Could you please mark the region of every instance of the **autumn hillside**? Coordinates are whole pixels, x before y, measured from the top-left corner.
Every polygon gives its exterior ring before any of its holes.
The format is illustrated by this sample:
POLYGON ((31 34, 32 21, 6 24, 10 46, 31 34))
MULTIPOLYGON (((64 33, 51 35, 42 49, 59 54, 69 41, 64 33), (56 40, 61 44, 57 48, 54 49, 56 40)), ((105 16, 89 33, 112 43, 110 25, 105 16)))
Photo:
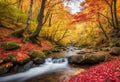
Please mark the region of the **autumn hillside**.
POLYGON ((10 82, 20 80, 25 80, 29 82, 57 82, 61 81, 66 82, 120 82, 120 0, 0 0, 0 81, 6 82, 10 82), (16 77, 13 75, 16 74, 16 77))
MULTIPOLYGON (((13 64, 17 63, 20 64, 20 63, 22 64, 26 62, 27 60, 27 62, 31 60, 30 59, 29 53, 32 51, 36 51, 40 53, 44 53, 43 52, 45 49, 46 51, 52 49, 53 47, 53 45, 48 41, 43 39, 42 41, 41 39, 41 46, 40 46, 36 44, 34 44, 30 42, 23 43, 22 40, 22 38, 17 38, 9 35, 9 33, 13 32, 9 29, 2 27, 0 27, 0 46, 1 44, 0 53, 0 62, 1 66, 0 69, 2 74, 2 70, 4 66, 4 65, 8 65, 9 62, 10 66, 10 67, 14 65, 13 64), (19 48, 18 49, 12 49, 12 47, 14 48, 14 45, 10 45, 10 43, 13 43, 11 42, 18 44, 19 46, 19 48), (3 44, 5 43, 6 46, 4 47, 2 47, 2 43, 3 44)), ((4 72, 8 71, 9 66, 6 66, 5 70, 6 69, 4 72)), ((44 55, 46 55, 45 53, 44 55)))

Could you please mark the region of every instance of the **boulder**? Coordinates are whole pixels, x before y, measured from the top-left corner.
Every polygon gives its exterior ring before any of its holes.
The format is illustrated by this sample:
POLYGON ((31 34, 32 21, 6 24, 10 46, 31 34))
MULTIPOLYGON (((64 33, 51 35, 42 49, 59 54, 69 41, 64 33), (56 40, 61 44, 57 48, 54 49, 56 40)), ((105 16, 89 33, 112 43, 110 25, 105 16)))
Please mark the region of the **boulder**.
POLYGON ((4 62, 14 62, 14 60, 16 56, 15 54, 9 54, 4 58, 4 62))
POLYGON ((72 56, 68 57, 68 59, 69 63, 80 64, 82 60, 83 60, 85 56, 81 55, 74 55, 76 56, 72 56))
POLYGON ((34 58, 33 60, 35 64, 43 64, 45 62, 45 58, 34 58))
POLYGON ((78 54, 85 54, 86 52, 81 50, 76 53, 78 54))
POLYGON ((112 47, 110 50, 110 54, 115 56, 119 56, 120 54, 120 47, 112 47))
POLYGON ((14 64, 24 64, 30 61, 30 57, 28 55, 19 53, 17 54, 9 54, 4 58, 4 62, 12 62, 14 64))
POLYGON ((0 67, 0 74, 3 74, 8 72, 13 65, 10 61, 9 63, 1 64, 0 67))
POLYGON ((105 60, 106 55, 104 54, 100 55, 93 54, 86 56, 86 58, 82 60, 84 61, 81 62, 81 64, 96 64, 102 62, 106 61, 105 60))
POLYGON ((80 55, 72 56, 68 58, 69 63, 76 64, 85 64, 83 65, 88 64, 95 64, 105 61, 105 59, 106 55, 104 54, 100 55, 92 54, 88 54, 84 55, 80 55))
POLYGON ((13 69, 14 72, 23 72, 29 70, 33 65, 33 61, 29 61, 29 62, 23 65, 16 65, 13 69))
POLYGON ((45 54, 43 52, 35 51, 30 51, 28 55, 32 58, 45 58, 45 54))
POLYGON ((33 60, 34 63, 36 64, 40 64, 44 63, 44 60, 46 56, 45 55, 43 52, 35 51, 31 51, 30 50, 29 55, 33 60))
POLYGON ((2 48, 6 50, 12 50, 20 48, 20 45, 18 43, 14 42, 3 42, 1 45, 2 48))

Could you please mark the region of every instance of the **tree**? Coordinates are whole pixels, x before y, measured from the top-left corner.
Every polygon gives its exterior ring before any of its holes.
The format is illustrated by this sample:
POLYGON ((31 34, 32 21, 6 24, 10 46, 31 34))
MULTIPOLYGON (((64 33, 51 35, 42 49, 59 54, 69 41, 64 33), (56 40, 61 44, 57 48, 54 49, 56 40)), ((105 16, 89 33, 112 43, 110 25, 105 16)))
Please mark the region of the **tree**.
POLYGON ((23 37, 23 34, 25 30, 29 27, 32 15, 32 10, 33 4, 33 0, 30 0, 30 8, 28 12, 28 17, 27 18, 26 25, 22 28, 15 31, 10 34, 14 35, 12 36, 23 37))
POLYGON ((44 16, 45 6, 47 0, 42 0, 40 11, 37 19, 38 19, 38 24, 36 30, 29 36, 29 40, 33 42, 33 43, 36 42, 38 36, 41 29, 43 25, 43 20, 44 16))
POLYGON ((99 1, 93 0, 86 0, 81 4, 82 6, 83 7, 81 12, 74 16, 74 21, 72 22, 81 22, 90 21, 94 21, 95 24, 96 22, 99 26, 99 27, 107 39, 108 39, 107 33, 104 31, 108 31, 103 29, 105 29, 105 25, 103 23, 111 25, 111 27, 115 28, 112 30, 117 30, 117 32, 119 28, 118 17, 117 8, 117 4, 118 0, 97 0, 99 1), (98 16, 99 13, 99 18, 98 16))

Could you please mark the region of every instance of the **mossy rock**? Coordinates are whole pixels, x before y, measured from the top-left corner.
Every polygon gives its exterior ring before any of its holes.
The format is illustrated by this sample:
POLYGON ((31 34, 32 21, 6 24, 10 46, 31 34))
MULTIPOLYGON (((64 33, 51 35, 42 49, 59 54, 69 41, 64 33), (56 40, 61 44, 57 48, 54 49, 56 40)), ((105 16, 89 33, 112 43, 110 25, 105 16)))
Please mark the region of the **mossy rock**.
POLYGON ((82 59, 83 61, 84 56, 82 55, 75 55, 77 56, 72 56, 68 57, 69 64, 70 63, 78 64, 81 63, 82 59))
POLYGON ((91 55, 87 55, 85 59, 80 63, 83 64, 96 64, 102 62, 106 61, 105 60, 105 56, 107 55, 103 54, 101 55, 89 54, 91 55))
POLYGON ((14 59, 11 61, 15 64, 19 64, 22 65, 30 61, 32 59, 29 58, 25 58, 27 59, 24 59, 20 61, 16 59, 14 59))
POLYGON ((45 58, 45 54, 43 52, 35 51, 30 51, 28 55, 32 58, 45 58))
POLYGON ((43 50, 43 53, 46 55, 51 54, 53 53, 49 50, 43 50))
POLYGON ((88 54, 84 55, 80 55, 72 56, 68 58, 69 63, 76 64, 84 65, 89 64, 96 64, 102 62, 106 61, 105 60, 106 55, 104 54, 100 55, 92 54, 88 54))
POLYGON ((10 68, 14 66, 13 65, 10 61, 9 63, 7 63, 0 65, 0 74, 3 74, 8 72, 9 70, 10 72, 10 68))
POLYGON ((109 53, 112 55, 116 56, 120 56, 120 47, 112 47, 109 53))
POLYGON ((32 59, 35 64, 40 64, 44 63, 45 57, 46 57, 44 53, 43 52, 35 51, 31 51, 30 50, 29 55, 32 59))
POLYGON ((4 58, 4 62, 13 62, 16 56, 15 54, 9 54, 4 58))
POLYGON ((30 69, 33 65, 33 61, 29 61, 29 62, 22 65, 15 65, 12 70, 12 71, 17 73, 18 72, 24 72, 30 69))
POLYGON ((4 59, 4 62, 12 62, 14 64, 22 64, 26 63, 30 61, 30 58, 26 58, 21 60, 17 60, 16 57, 18 55, 12 54, 7 55, 4 59))
POLYGON ((20 48, 20 45, 18 43, 14 42, 3 42, 1 45, 2 48, 6 50, 14 50, 20 48))
POLYGON ((45 62, 45 58, 34 58, 33 61, 35 64, 43 64, 45 62))
POLYGON ((23 37, 23 35, 24 29, 17 29, 19 30, 16 30, 10 34, 13 36, 18 37, 23 37))

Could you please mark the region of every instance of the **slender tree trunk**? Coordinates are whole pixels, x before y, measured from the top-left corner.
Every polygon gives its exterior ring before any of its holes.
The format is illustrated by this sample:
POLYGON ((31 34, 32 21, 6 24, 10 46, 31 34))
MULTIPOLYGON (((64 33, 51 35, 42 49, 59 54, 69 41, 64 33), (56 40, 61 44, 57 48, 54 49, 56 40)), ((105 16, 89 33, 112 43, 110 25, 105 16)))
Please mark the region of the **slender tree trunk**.
POLYGON ((19 37, 23 37, 23 34, 25 30, 29 27, 32 15, 32 10, 33 4, 33 0, 30 0, 30 8, 28 12, 28 17, 27 18, 26 25, 22 28, 15 31, 11 33, 13 36, 19 37))
POLYGON ((114 10, 113 14, 114 12, 114 16, 116 27, 116 29, 119 29, 119 24, 117 14, 116 10, 117 8, 116 9, 117 5, 117 1, 116 0, 112 0, 115 2, 113 4, 114 10))
POLYGON ((110 39, 109 38, 102 26, 102 25, 100 21, 100 14, 98 12, 98 21, 99 27, 102 31, 106 38, 106 39, 110 39))
POLYGON ((42 28, 43 24, 44 13, 46 0, 42 0, 40 11, 38 17, 38 24, 36 29, 33 33, 33 34, 29 36, 29 39, 33 42, 35 42, 37 40, 37 36, 38 36, 42 28))
POLYGON ((68 31, 68 30, 67 28, 60 39, 59 39, 55 42, 56 44, 60 42, 61 40, 65 38, 68 31))
POLYGON ((114 10, 113 6, 113 2, 115 1, 111 0, 110 4, 108 1, 109 0, 104 0, 109 7, 110 9, 111 21, 113 28, 116 29, 115 21, 114 16, 113 10, 114 10))
POLYGON ((50 27, 52 22, 52 12, 50 15, 49 22, 48 26, 50 27))
POLYGON ((111 2, 110 7, 111 19, 114 29, 116 29, 114 18, 113 9, 113 2, 111 2))
POLYGON ((23 29, 25 30, 29 27, 32 15, 32 10, 33 4, 33 0, 30 0, 30 10, 29 8, 28 16, 26 24, 23 29))

